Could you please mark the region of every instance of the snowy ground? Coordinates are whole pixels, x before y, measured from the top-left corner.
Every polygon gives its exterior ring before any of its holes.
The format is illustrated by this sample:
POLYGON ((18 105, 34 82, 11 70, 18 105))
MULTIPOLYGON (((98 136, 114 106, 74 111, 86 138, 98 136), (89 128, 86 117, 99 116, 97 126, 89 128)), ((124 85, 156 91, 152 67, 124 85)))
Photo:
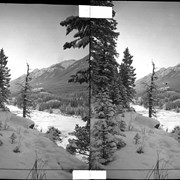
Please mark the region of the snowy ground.
MULTIPOLYGON (((157 153, 158 153, 161 160, 159 164, 159 171, 158 171, 160 175, 167 175, 169 179, 180 179, 180 143, 173 138, 170 134, 161 129, 154 128, 154 124, 157 123, 156 120, 140 115, 134 112, 126 112, 123 118, 120 114, 117 118, 117 120, 124 120, 128 126, 130 123, 133 129, 128 129, 124 132, 125 136, 119 136, 119 138, 123 139, 126 144, 126 146, 119 150, 114 154, 114 160, 106 166, 107 173, 107 177, 111 179, 147 179, 148 173, 150 173, 155 166, 158 158, 157 153), (135 144, 134 138, 137 132, 141 137, 138 143, 139 144, 135 144), (137 149, 142 146, 144 153, 137 153, 137 149), (169 170, 163 170, 165 169, 171 169, 169 170)), ((159 117, 158 120, 165 123, 164 125, 170 125, 166 123, 169 119, 171 127, 178 124, 178 118, 179 114, 175 115, 175 120, 167 117, 175 113, 163 111, 158 114, 159 117), (167 114, 170 113, 170 115, 167 114)), ((149 179, 158 179, 157 175, 157 171, 153 171, 149 179)), ((145 113, 143 107, 136 107, 135 109, 140 112, 145 113)))
MULTIPOLYGON (((10 112, 6 111, 0 111, 0 119, 1 123, 0 134, 0 179, 26 179, 29 173, 30 173, 29 178, 32 179, 32 174, 30 171, 34 164, 36 159, 36 153, 38 158, 37 167, 37 171, 32 171, 35 173, 42 174, 40 175, 46 174, 46 179, 72 179, 72 169, 88 169, 88 165, 70 154, 62 147, 60 145, 59 147, 43 134, 35 129, 30 129, 27 125, 32 123, 32 121, 15 115, 10 112), (10 138, 13 133, 15 133, 16 137, 15 141, 13 143, 10 138), (13 152, 18 147, 20 152, 13 152), (39 170, 43 169, 44 171, 39 170)), ((43 119, 43 115, 41 118, 43 119)))
MULTIPOLYGON (((160 123, 163 126, 161 127, 165 130, 168 130, 168 132, 171 132, 175 126, 179 125, 180 127, 180 113, 178 113, 170 111, 162 110, 158 110, 157 115, 157 119, 160 123)), ((147 117, 148 115, 148 110, 141 106, 137 105, 132 105, 136 111, 138 113, 142 114, 142 115, 147 117)))
MULTIPOLYGON (((59 129, 62 133, 62 136, 63 140, 60 144, 58 141, 58 145, 64 147, 65 149, 68 142, 68 139, 74 137, 68 134, 69 132, 73 132, 76 124, 80 124, 78 125, 83 126, 85 125, 85 122, 81 120, 81 118, 80 117, 70 116, 66 116, 59 114, 50 114, 49 112, 45 112, 41 111, 33 110, 31 114, 31 121, 32 119, 35 123, 35 125, 39 131, 42 130, 42 132, 46 132, 49 126, 54 126, 54 127, 59 129)), ((8 107, 12 113, 14 113, 22 117, 22 110, 16 107, 17 106, 8 105, 8 107)))

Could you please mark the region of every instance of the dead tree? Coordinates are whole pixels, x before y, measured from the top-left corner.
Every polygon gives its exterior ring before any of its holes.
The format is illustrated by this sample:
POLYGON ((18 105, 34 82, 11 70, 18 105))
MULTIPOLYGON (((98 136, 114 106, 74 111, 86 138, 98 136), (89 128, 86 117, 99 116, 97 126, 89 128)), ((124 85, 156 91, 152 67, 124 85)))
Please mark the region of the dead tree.
POLYGON ((146 98, 147 102, 144 102, 146 109, 147 107, 149 112, 148 112, 150 119, 152 116, 156 117, 156 112, 157 112, 155 108, 155 106, 157 102, 156 93, 157 95, 157 84, 156 86, 155 82, 157 79, 157 77, 155 71, 155 66, 154 62, 152 62, 152 66, 153 66, 150 82, 150 85, 146 83, 142 83, 145 84, 146 88, 146 98))
POLYGON ((25 84, 23 85, 19 83, 18 84, 20 87, 21 85, 20 97, 21 95, 22 101, 23 117, 30 117, 30 106, 32 105, 32 101, 30 100, 31 90, 30 82, 32 78, 30 76, 29 69, 29 65, 27 62, 27 71, 25 79, 25 84))

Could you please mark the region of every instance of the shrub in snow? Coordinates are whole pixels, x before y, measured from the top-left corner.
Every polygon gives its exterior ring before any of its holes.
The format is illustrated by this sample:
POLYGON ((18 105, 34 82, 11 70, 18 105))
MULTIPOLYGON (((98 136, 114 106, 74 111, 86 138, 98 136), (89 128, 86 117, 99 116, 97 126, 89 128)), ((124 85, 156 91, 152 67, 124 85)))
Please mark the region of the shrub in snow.
POLYGON ((50 140, 54 141, 52 142, 58 141, 62 141, 62 139, 60 137, 61 131, 56 128, 52 126, 50 127, 48 127, 48 131, 46 133, 50 140))
POLYGON ((141 138, 139 134, 137 132, 133 139, 135 140, 135 144, 138 144, 139 142, 140 137, 141 138))
POLYGON ((9 128, 9 126, 6 121, 5 121, 3 129, 6 130, 10 129, 9 128))
POLYGON ((116 143, 117 149, 120 149, 126 146, 126 144, 122 139, 118 139, 116 143))
POLYGON ((136 152, 140 154, 143 153, 144 153, 144 149, 143 146, 140 146, 137 150, 136 152))
POLYGON ((15 133, 12 133, 12 135, 10 137, 12 145, 15 141, 16 138, 17 140, 17 137, 15 133))
POLYGON ((84 156, 85 158, 89 160, 90 144, 90 138, 89 133, 90 135, 89 129, 90 129, 89 125, 89 120, 88 120, 86 125, 84 126, 82 126, 76 125, 75 130, 73 133, 73 135, 77 138, 75 139, 68 139, 69 143, 66 147, 66 150, 70 153, 74 155, 76 154, 80 154, 84 156))
POLYGON ((20 152, 20 146, 16 146, 13 150, 13 152, 18 153, 20 152))
POLYGON ((3 144, 2 140, 0 140, 0 146, 4 145, 3 144))
POLYGON ((1 120, 0 122, 0 130, 4 129, 3 128, 3 124, 1 120))
POLYGON ((175 126, 173 130, 172 129, 172 133, 174 133, 178 131, 180 131, 180 126, 175 126))
POLYGON ((126 127, 126 124, 124 120, 120 120, 122 121, 119 121, 119 127, 121 131, 125 131, 126 127))
POLYGON ((77 147, 75 143, 72 139, 68 139, 69 144, 67 144, 66 149, 66 151, 73 155, 75 155, 75 154, 77 147))

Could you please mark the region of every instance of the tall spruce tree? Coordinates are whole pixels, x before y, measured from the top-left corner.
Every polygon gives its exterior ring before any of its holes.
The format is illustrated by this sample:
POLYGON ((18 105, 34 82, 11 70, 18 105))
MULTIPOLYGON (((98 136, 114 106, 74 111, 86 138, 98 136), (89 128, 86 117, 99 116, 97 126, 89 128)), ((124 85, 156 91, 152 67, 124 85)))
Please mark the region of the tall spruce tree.
POLYGON ((5 50, 1 49, 0 54, 0 108, 6 109, 5 108, 5 103, 9 102, 8 101, 8 97, 10 96, 10 92, 9 88, 10 86, 9 82, 10 84, 10 78, 11 80, 10 76, 11 76, 9 72, 10 72, 10 71, 7 66, 7 64, 8 60, 7 62, 8 57, 5 56, 4 51, 5 50))
MULTIPOLYGON (((66 27, 66 33, 67 35, 74 30, 78 30, 77 31, 74 36, 75 40, 68 42, 64 43, 64 49, 69 48, 83 48, 88 45, 90 46, 89 67, 85 70, 78 71, 74 76, 72 76, 71 82, 80 82, 78 83, 88 82, 89 84, 90 100, 93 94, 96 100, 96 95, 100 95, 102 93, 108 93, 108 96, 105 98, 107 102, 112 101, 112 104, 115 104, 117 100, 116 96, 119 95, 116 93, 117 88, 113 91, 114 84, 116 84, 117 69, 118 65, 115 59, 118 55, 116 51, 116 41, 119 34, 116 30, 117 23, 114 18, 110 19, 96 19, 80 18, 76 16, 72 16, 63 21, 59 24, 66 27)), ((95 5, 108 6, 113 7, 113 2, 108 0, 104 1, 98 1, 92 0, 90 5, 95 5)), ((115 12, 113 9, 113 17, 115 16, 115 12)), ((91 105, 91 99, 89 103, 89 109, 91 105)), ((91 110, 90 108, 89 117, 90 119, 91 110)), ((105 115, 106 114, 105 109, 103 109, 105 115)), ((92 143, 90 148, 93 148, 92 143)), ((92 159, 90 156, 90 162, 92 159)), ((90 170, 92 161, 90 164, 90 170)), ((109 145, 107 142, 107 146, 109 145)))
POLYGON ((135 78, 136 80, 135 68, 133 68, 132 64, 133 60, 133 56, 130 53, 128 48, 126 48, 124 52, 124 57, 120 66, 119 72, 120 80, 121 80, 124 87, 125 87, 125 91, 122 95, 123 99, 124 107, 129 108, 130 104, 132 101, 136 92, 135 91, 134 86, 135 88, 135 78))
POLYGON ((152 67, 153 65, 152 72, 150 80, 150 84, 144 83, 143 83, 146 87, 145 98, 144 98, 145 100, 144 105, 147 109, 148 107, 149 114, 148 112, 150 119, 152 116, 156 117, 156 113, 157 113, 155 106, 156 105, 158 100, 156 96, 157 94, 157 86, 155 82, 157 79, 157 77, 155 71, 155 64, 156 63, 152 62, 152 67))
MULTIPOLYGON (((85 47, 90 44, 89 68, 85 70, 77 72, 76 75, 72 76, 73 80, 70 81, 75 81, 83 83, 84 82, 91 82, 91 86, 93 95, 97 95, 100 91, 101 87, 103 88, 108 86, 109 88, 113 86, 114 77, 116 73, 118 64, 115 59, 118 55, 115 48, 116 46, 116 41, 118 37, 119 33, 115 32, 117 24, 116 20, 112 18, 113 19, 96 19, 80 18, 76 16, 72 16, 59 23, 67 28, 66 35, 67 35, 74 30, 78 30, 74 35, 75 40, 68 42, 64 43, 64 49, 71 48, 78 48, 85 47), (82 76, 78 75, 82 73, 82 76)), ((92 0, 90 5, 95 5, 108 6, 113 7, 113 3, 109 0, 103 1, 96 1, 92 0)), ((113 9, 113 17, 115 16, 115 12, 113 9)))

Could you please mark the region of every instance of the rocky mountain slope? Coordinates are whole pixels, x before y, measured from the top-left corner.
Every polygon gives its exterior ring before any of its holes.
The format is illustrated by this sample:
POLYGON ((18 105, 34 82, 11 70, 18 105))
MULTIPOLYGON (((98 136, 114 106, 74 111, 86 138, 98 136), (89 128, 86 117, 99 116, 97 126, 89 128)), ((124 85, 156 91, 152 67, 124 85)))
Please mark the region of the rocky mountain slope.
MULTIPOLYGON (((31 83, 30 83, 33 88, 40 88, 52 93, 55 94, 61 95, 65 93, 77 92, 86 91, 87 89, 87 85, 83 84, 81 85, 77 83, 68 83, 70 76, 75 74, 78 70, 84 69, 88 67, 88 56, 85 56, 85 57, 79 60, 70 60, 64 61, 60 63, 55 64, 47 68, 40 69, 36 69, 34 70, 30 73, 32 78, 31 83)), ((25 75, 23 75, 18 78, 10 82, 10 89, 12 96, 16 96, 19 91, 21 87, 16 84, 23 84, 25 80, 25 75)))
MULTIPOLYGON (((156 82, 159 88, 169 88, 171 90, 175 91, 180 92, 180 64, 177 65, 173 67, 166 68, 162 68, 157 71, 156 70, 156 74, 158 78, 156 82)), ((144 82, 149 84, 150 80, 150 78, 151 74, 148 74, 148 75, 136 81, 136 91, 138 95, 142 94, 145 89, 144 90, 144 85, 142 83, 144 82)))

